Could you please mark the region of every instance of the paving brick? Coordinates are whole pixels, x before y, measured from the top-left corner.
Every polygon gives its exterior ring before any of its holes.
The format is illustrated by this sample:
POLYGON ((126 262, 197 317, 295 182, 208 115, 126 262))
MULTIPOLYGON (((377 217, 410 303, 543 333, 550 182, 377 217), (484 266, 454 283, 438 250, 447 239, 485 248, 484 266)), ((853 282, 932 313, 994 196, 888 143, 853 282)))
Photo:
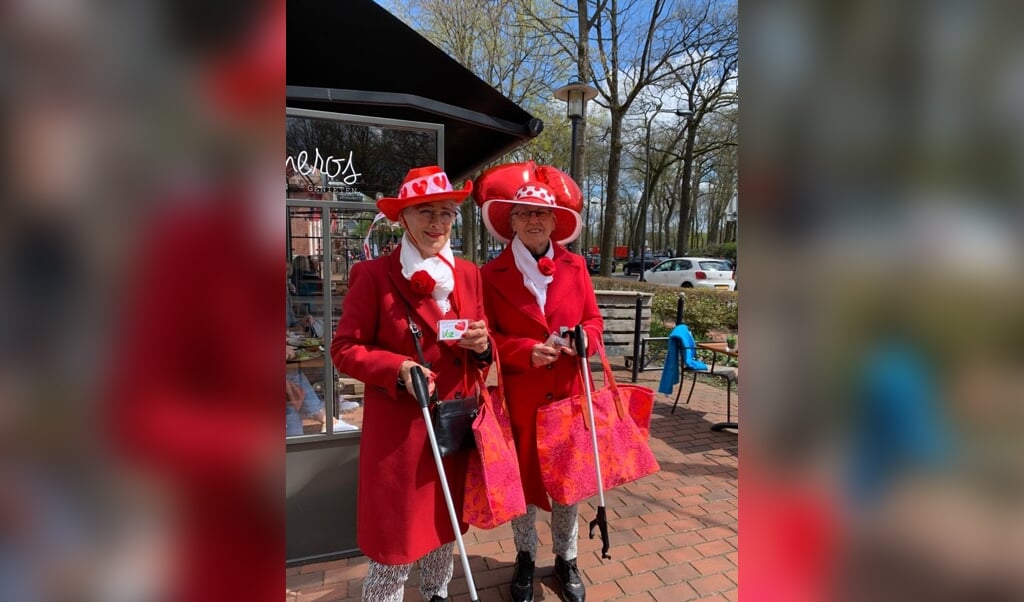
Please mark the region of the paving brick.
POLYGON ((673 513, 665 511, 653 512, 645 514, 641 518, 648 524, 656 524, 674 520, 677 518, 673 513))
POLYGON ((286 580, 285 585, 287 590, 296 591, 322 587, 324 584, 324 574, 321 572, 315 572, 311 573, 302 573, 290 576, 286 576, 286 580))
POLYGON ((361 564, 359 565, 347 566, 323 571, 323 584, 332 584, 347 581, 354 579, 360 579, 365 578, 367 571, 367 564, 361 564))
POLYGON ((349 564, 347 559, 325 562, 313 563, 300 567, 299 573, 308 573, 333 569, 340 568, 348 565, 349 564))
POLYGON ((688 562, 683 561, 675 563, 672 563, 667 566, 653 571, 664 584, 673 584, 701 577, 701 573, 688 562))
POLYGON ((643 527, 639 527, 634 530, 640 538, 645 540, 650 538, 654 538, 674 533, 674 527, 670 524, 660 523, 662 524, 653 524, 643 527))
POLYGON ((696 545, 695 548, 700 552, 702 556, 707 557, 715 556, 729 553, 735 551, 732 545, 725 541, 721 540, 716 540, 696 545))
POLYGON ((658 554, 650 554, 625 560, 624 562, 630 573, 635 575, 644 572, 660 568, 666 565, 667 561, 663 557, 658 554))
POLYGON ((689 563, 702 575, 709 575, 726 572, 734 568, 733 564, 723 556, 716 556, 709 558, 705 558, 689 563))
POLYGON ((700 595, 688 583, 684 582, 666 587, 657 589, 650 592, 657 602, 684 602, 695 599, 700 595))
POLYGON ((732 536, 736 534, 734 530, 729 526, 717 526, 698 530, 698 532, 705 540, 710 541, 718 539, 724 539, 732 536))
POLYGON ((655 573, 650 572, 637 575, 633 575, 619 579, 617 582, 619 587, 627 594, 634 594, 655 589, 664 585, 655 573))
POLYGON ((649 512, 648 508, 642 504, 632 504, 632 505, 617 507, 616 510, 620 517, 640 517, 649 512))
POLYGON ((646 592, 640 592, 633 594, 624 596, 617 599, 617 601, 622 602, 652 602, 654 599, 650 593, 645 591, 646 592))
POLYGON ((666 537, 645 538, 640 541, 631 544, 632 548, 640 555, 652 553, 673 548, 672 542, 666 537))
POLYGON ((589 567, 582 569, 586 577, 593 583, 600 583, 608 581, 613 581, 629 575, 630 573, 624 564, 620 562, 613 562, 599 566, 589 567))
POLYGON ((317 588, 305 590, 297 596, 297 602, 332 602, 346 599, 348 595, 348 589, 345 584, 333 586, 317 588))
POLYGON ((674 500, 677 506, 681 508, 699 507, 702 504, 706 503, 706 499, 701 495, 695 494, 677 498, 674 500))
POLYGON ((686 546, 660 551, 659 553, 666 561, 669 564, 687 563, 691 561, 703 558, 697 550, 691 546, 686 546))
POLYGON ((478 570, 474 569, 472 573, 473 574, 474 582, 478 590, 509 584, 511 582, 513 570, 508 568, 500 568, 502 569, 484 570, 478 570))
MULTIPOLYGON (((621 597, 624 593, 616 582, 607 582, 587 587, 587 599, 596 601, 605 600, 615 600, 621 597)), ((543 598, 545 600, 559 600, 559 597, 553 588, 551 593, 543 598)))
POLYGON ((612 546, 609 551, 609 553, 615 561, 624 561, 641 555, 630 545, 621 545, 617 538, 612 538, 612 546))
POLYGON ((504 554, 502 546, 502 541, 498 540, 494 541, 489 541, 476 544, 473 548, 473 553, 482 556, 500 556, 504 554))
MULTIPOLYGON (((727 500, 719 501, 706 503, 701 505, 702 509, 709 514, 721 513, 725 513, 736 510, 736 505, 735 501, 727 500)), ((734 518, 730 516, 730 522, 734 518)))
POLYGON ((659 500, 671 500, 679 496, 679 492, 675 490, 671 489, 657 489, 651 493, 652 499, 659 500))
POLYGON ((701 595, 705 595, 735 588, 736 586, 733 582, 724 575, 720 574, 715 574, 689 581, 689 585, 701 595))

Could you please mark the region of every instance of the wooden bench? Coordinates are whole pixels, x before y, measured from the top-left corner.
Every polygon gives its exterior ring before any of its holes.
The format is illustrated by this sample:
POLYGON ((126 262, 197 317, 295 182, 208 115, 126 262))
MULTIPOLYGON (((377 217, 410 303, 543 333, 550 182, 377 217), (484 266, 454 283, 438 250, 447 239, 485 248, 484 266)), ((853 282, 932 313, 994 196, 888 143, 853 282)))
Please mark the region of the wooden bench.
MULTIPOLYGON (((633 369, 632 382, 637 382, 639 372, 663 369, 662 363, 667 354, 668 337, 650 336, 653 294, 630 291, 606 291, 600 290, 595 292, 602 315, 605 321, 604 339, 607 356, 622 356, 625 367, 633 369)), ((681 323, 685 300, 685 293, 679 292, 676 316, 676 324, 681 323)))
POLYGON ((595 294, 600 312, 604 320, 604 333, 603 337, 606 353, 609 357, 623 356, 627 358, 633 357, 637 326, 637 315, 638 299, 641 310, 639 318, 641 332, 648 332, 650 327, 652 294, 629 291, 596 290, 595 294))

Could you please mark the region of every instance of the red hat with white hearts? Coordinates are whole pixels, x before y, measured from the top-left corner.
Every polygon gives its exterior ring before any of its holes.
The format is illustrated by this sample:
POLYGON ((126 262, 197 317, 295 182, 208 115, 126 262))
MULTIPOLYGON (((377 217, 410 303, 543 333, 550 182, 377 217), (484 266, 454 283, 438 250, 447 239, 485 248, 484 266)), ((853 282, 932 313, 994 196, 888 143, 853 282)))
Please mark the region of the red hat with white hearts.
POLYGON ((439 166, 429 166, 411 169, 408 173, 399 190, 398 196, 394 198, 380 198, 376 204, 379 210, 391 221, 397 221, 402 210, 408 207, 431 202, 449 200, 460 203, 472 192, 472 181, 467 181, 461 190, 454 190, 445 172, 439 166))
POLYGON ((517 189, 512 199, 491 199, 484 202, 482 206, 483 221, 488 231, 502 243, 509 243, 514 235, 511 225, 511 211, 517 205, 534 205, 552 210, 557 221, 550 238, 563 246, 576 239, 582 230, 582 220, 579 213, 572 208, 564 206, 549 185, 538 181, 532 181, 524 184, 517 189))

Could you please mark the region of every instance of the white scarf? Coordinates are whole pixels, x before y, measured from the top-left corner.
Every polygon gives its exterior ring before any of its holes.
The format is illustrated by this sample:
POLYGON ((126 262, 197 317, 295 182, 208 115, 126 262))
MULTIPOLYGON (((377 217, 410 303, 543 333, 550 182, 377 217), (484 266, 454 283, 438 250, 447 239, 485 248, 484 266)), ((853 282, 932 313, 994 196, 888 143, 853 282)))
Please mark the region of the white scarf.
MULTIPOLYGON (((524 285, 535 297, 543 315, 546 302, 546 294, 548 285, 553 281, 553 275, 546 276, 541 273, 538 266, 538 262, 516 234, 510 244, 516 266, 523 276, 524 285)), ((544 256, 552 259, 554 254, 553 245, 549 242, 548 248, 544 256)))
POLYGON ((422 270, 427 272, 434 280, 436 284, 432 296, 441 311, 442 315, 446 315, 451 308, 449 297, 454 288, 454 275, 450 265, 454 267, 454 257, 448 241, 438 254, 450 263, 446 264, 444 260, 436 256, 423 258, 418 250, 409 238, 407 233, 403 233, 401 244, 400 259, 403 277, 409 280, 415 272, 422 270))

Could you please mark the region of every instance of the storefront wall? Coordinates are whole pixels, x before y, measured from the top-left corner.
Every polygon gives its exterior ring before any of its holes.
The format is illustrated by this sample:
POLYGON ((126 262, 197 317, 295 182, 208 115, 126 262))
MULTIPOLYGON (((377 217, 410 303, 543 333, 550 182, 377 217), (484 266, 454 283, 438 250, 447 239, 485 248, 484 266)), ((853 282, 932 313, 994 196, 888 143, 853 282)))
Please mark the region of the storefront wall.
POLYGON ((384 119, 288 108, 286 132, 286 222, 289 277, 287 283, 286 379, 303 391, 286 400, 287 471, 286 475, 287 561, 291 565, 360 554, 355 541, 357 471, 362 412, 362 383, 336 371, 329 358, 330 341, 342 310, 351 265, 386 252, 400 240, 401 231, 384 220, 374 223, 376 198, 396 193, 409 168, 443 163, 443 125, 384 119))

